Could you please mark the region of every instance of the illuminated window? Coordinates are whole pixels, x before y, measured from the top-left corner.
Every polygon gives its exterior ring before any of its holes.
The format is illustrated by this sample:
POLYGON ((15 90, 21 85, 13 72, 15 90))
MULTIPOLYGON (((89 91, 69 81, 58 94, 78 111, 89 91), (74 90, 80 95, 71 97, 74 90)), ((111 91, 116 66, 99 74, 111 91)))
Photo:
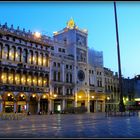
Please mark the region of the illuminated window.
POLYGON ((32 64, 33 64, 33 51, 31 49, 29 52, 29 63, 32 64))
POLYGON ((43 65, 43 54, 41 53, 38 60, 39 65, 43 65))
POLYGON ((4 48, 3 53, 2 55, 4 59, 9 59, 9 53, 8 55, 9 51, 9 45, 6 44, 4 48))
POLYGON ((33 61, 35 65, 38 65, 38 60, 37 62, 38 58, 38 52, 35 52, 34 56, 33 57, 33 61))
POLYGON ((42 77, 39 77, 38 80, 38 85, 41 86, 42 86, 42 77))
POLYGON ((33 81, 34 86, 37 86, 37 78, 38 77, 34 76, 33 81))
POLYGON ((46 66, 46 57, 43 57, 43 66, 46 66))
POLYGON ((20 83, 20 74, 16 74, 15 77, 15 82, 18 86, 20 83))
POLYGON ((13 61, 15 60, 15 48, 16 47, 12 46, 9 52, 9 59, 13 61))
POLYGON ((15 60, 21 62, 21 48, 18 48, 16 52, 15 58, 17 59, 15 60))
POLYGON ((31 79, 32 81, 30 74, 27 79, 27 84, 30 85, 31 85, 31 79))
POLYGON ((3 72, 1 76, 2 82, 3 83, 7 83, 7 73, 5 72, 4 73, 3 72))
POLYGON ((8 77, 8 80, 10 84, 13 84, 13 73, 10 73, 8 77))
POLYGON ((23 62, 26 63, 27 63, 27 49, 24 49, 23 52, 23 62))
POLYGON ((24 86, 26 83, 26 76, 24 75, 23 74, 21 78, 21 82, 24 86))

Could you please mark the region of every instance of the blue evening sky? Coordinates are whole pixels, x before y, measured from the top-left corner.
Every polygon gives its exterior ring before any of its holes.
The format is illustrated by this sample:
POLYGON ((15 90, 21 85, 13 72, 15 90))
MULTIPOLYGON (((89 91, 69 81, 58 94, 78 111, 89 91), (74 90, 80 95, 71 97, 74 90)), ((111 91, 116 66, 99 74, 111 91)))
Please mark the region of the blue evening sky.
MULTIPOLYGON (((14 25, 14 28, 17 28, 18 25, 21 29, 25 28, 28 32, 29 28, 32 32, 39 31, 52 37, 54 31, 58 31, 66 27, 66 22, 72 17, 78 27, 82 29, 84 28, 88 29, 88 46, 98 51, 103 51, 104 62, 104 66, 110 69, 115 72, 119 71, 118 70, 117 52, 116 41, 116 34, 114 13, 114 9, 113 2, 98 1, 82 2, 84 1, 74 2, 63 1, 61 2, 44 2, 21 2, 15 1, 17 2, 0 2, 0 23, 3 24, 7 21, 8 26, 14 25)), ((121 61, 122 75, 125 77, 129 77, 131 78, 140 73, 140 58, 139 60, 140 52, 140 2, 125 2, 118 1, 116 5, 117 5, 117 13, 118 21, 119 37, 120 45, 121 61)))

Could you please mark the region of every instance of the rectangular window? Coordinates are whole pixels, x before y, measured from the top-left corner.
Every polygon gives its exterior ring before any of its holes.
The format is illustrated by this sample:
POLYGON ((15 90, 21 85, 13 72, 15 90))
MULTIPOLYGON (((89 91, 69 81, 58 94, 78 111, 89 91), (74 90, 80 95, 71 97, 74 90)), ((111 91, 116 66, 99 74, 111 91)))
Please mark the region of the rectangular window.
POLYGON ((68 69, 68 65, 66 65, 66 69, 68 69))
POLYGON ((64 49, 61 51, 65 53, 65 49, 64 49))
POLYGON ((51 50, 54 50, 54 47, 51 47, 51 50))
POLYGON ((59 52, 61 52, 61 48, 59 48, 59 52))
POLYGON ((58 63, 58 67, 60 67, 60 63, 58 63))

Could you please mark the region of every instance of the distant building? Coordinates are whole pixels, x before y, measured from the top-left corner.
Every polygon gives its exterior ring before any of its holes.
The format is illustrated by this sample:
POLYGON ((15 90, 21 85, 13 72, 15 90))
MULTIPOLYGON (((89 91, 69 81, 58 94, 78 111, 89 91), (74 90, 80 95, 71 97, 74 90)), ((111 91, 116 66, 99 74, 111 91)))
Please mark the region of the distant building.
POLYGON ((123 96, 127 98, 128 101, 132 101, 134 99, 135 95, 135 82, 134 78, 130 79, 131 78, 122 78, 122 82, 123 80, 122 85, 123 96))
POLYGON ((120 93, 119 92, 119 84, 118 77, 117 73, 113 74, 115 73, 109 69, 104 67, 104 81, 105 85, 104 83, 105 88, 105 92, 106 94, 109 98, 107 100, 107 104, 110 109, 116 108, 117 109, 119 102, 120 99, 119 98, 120 93))
MULTIPOLYGON (((133 78, 134 84, 134 98, 140 98, 140 75, 138 75, 133 78)), ((140 102, 140 99, 139 100, 140 102)))
POLYGON ((124 101, 127 105, 127 102, 132 101, 132 102, 135 101, 140 101, 140 75, 139 75, 135 76, 135 77, 130 79, 129 77, 127 78, 122 78, 123 82, 123 87, 122 85, 123 89, 123 93, 124 101))
POLYGON ((90 65, 98 67, 103 67, 103 52, 101 51, 97 51, 93 49, 89 48, 88 51, 88 61, 90 65))

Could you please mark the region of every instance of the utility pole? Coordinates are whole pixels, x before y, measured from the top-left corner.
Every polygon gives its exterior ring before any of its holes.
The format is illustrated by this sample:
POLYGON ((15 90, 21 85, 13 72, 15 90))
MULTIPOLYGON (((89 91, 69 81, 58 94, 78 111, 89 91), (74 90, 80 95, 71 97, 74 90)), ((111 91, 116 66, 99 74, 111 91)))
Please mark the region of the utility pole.
POLYGON ((118 30, 117 15, 116 7, 116 3, 114 0, 114 7, 115 17, 116 31, 117 46, 118 61, 118 65, 119 75, 119 89, 120 95, 119 110, 120 112, 124 112, 125 111, 125 107, 123 101, 123 96, 122 85, 122 81, 121 66, 120 55, 119 40, 118 30))

